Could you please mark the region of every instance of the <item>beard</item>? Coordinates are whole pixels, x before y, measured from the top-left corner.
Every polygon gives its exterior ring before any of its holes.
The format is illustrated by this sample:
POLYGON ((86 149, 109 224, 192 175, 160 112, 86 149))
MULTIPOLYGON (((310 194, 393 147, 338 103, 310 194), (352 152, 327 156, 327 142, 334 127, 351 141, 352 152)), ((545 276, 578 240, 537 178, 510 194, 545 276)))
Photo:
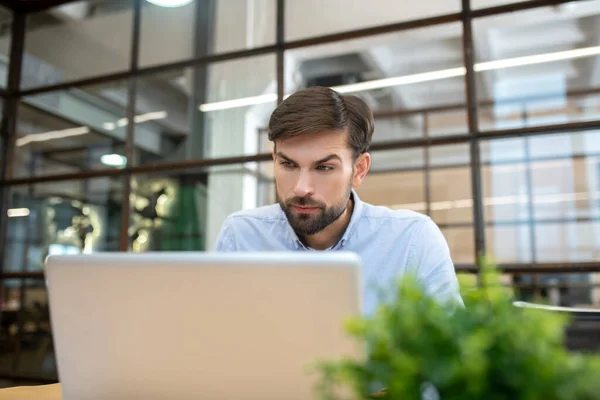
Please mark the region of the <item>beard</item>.
POLYGON ((295 197, 279 202, 280 205, 286 216, 289 223, 298 236, 309 236, 320 232, 341 217, 347 208, 351 195, 351 185, 349 185, 346 190, 345 194, 339 202, 329 207, 324 203, 313 200, 309 197, 295 197), (312 214, 307 214, 297 213, 292 210, 294 205, 309 207, 316 207, 318 211, 312 214))

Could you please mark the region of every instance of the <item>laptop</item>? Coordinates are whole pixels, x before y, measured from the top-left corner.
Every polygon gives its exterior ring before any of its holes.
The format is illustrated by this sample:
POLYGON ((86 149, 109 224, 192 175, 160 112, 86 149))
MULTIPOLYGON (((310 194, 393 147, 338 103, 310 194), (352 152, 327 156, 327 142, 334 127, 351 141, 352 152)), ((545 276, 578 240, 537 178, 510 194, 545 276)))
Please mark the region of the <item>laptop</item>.
POLYGON ((71 256, 50 256, 46 263, 46 275, 58 373, 64 400, 233 399, 312 399, 318 374, 307 373, 314 361, 361 355, 360 346, 348 337, 343 328, 345 319, 362 313, 360 260, 356 254, 337 252, 203 253, 107 253, 71 256))

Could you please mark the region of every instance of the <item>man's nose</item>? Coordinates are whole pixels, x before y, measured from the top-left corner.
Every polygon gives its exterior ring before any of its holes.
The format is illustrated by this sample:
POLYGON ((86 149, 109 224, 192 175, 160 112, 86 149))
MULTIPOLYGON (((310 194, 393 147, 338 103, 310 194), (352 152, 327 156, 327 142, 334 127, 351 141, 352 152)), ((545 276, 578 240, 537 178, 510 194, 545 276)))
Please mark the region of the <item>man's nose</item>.
POLYGON ((295 186, 294 191, 295 195, 299 197, 305 197, 309 195, 313 194, 314 190, 310 174, 306 171, 300 171, 297 182, 295 186))

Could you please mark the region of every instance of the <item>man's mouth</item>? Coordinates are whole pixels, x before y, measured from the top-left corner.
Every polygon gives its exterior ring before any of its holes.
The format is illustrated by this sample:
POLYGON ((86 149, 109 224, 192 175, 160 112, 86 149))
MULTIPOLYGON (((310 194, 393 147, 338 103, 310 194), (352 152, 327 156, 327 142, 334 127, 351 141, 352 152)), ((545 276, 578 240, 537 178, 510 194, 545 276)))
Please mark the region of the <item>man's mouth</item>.
POLYGON ((315 212, 319 210, 319 207, 313 206, 304 206, 293 204, 292 207, 299 213, 311 213, 315 212))

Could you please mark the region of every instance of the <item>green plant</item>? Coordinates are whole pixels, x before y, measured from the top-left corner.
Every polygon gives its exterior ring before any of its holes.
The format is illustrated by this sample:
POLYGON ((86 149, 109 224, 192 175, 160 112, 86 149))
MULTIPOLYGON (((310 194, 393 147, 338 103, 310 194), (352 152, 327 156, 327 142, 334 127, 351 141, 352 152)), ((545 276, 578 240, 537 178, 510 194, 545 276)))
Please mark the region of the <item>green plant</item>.
POLYGON ((373 316, 353 319, 347 325, 347 332, 367 350, 362 358, 327 361, 318 363, 319 380, 316 390, 322 399, 339 399, 341 391, 356 399, 374 398, 373 393, 386 388, 385 398, 394 399, 476 399, 579 400, 600 399, 600 357, 589 354, 575 354, 566 350, 563 343, 564 330, 569 321, 563 316, 550 311, 513 307, 511 293, 500 285, 499 275, 493 266, 485 265, 480 286, 472 286, 460 283, 465 308, 449 304, 441 305, 426 296, 412 276, 399 281, 392 296, 384 300, 373 316))

